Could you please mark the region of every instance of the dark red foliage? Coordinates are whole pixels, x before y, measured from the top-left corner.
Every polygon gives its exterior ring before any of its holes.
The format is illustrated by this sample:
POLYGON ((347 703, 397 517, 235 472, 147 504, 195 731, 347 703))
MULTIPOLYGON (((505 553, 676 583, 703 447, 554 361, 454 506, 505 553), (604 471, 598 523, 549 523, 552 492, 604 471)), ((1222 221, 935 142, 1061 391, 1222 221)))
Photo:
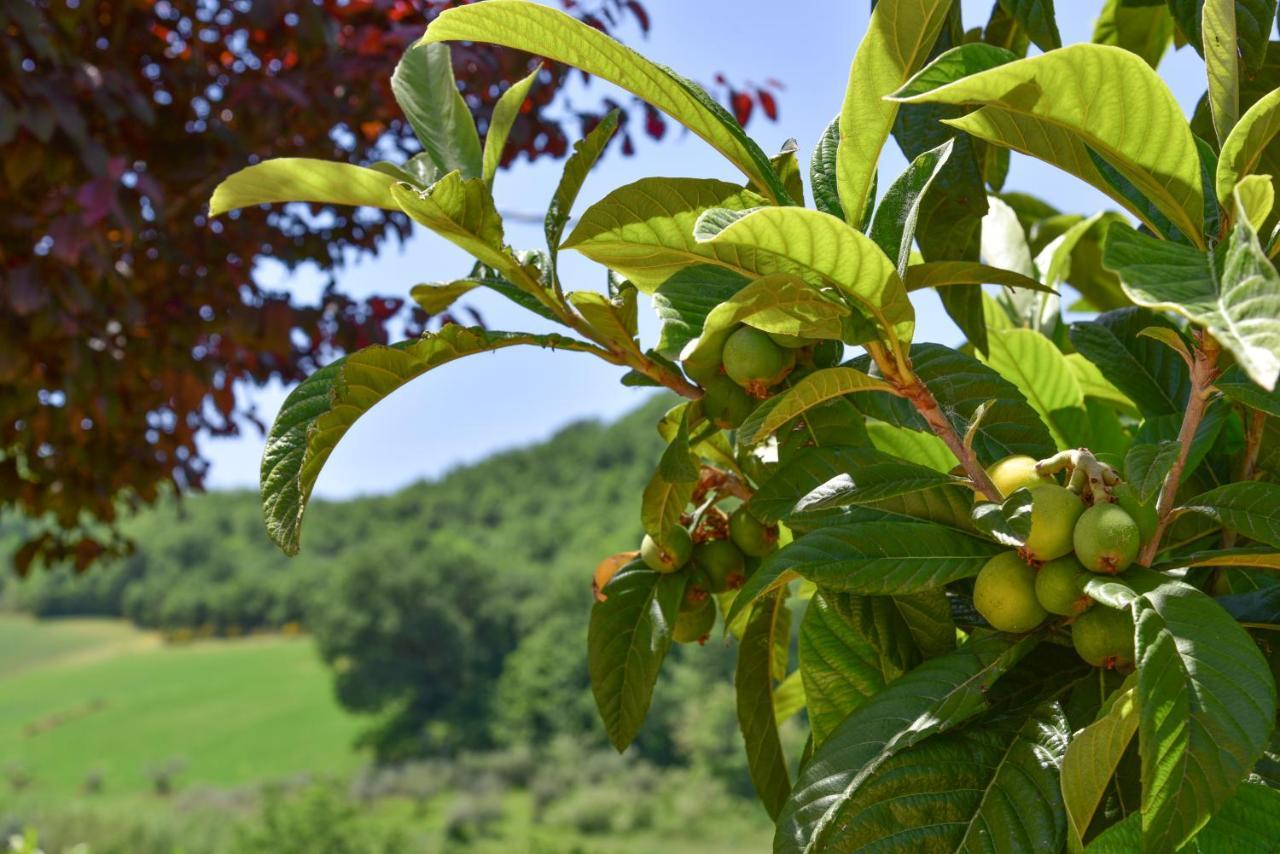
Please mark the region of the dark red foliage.
MULTIPOLYGON (((124 547, 113 526, 120 509, 153 501, 167 484, 179 493, 200 488, 207 469, 196 442, 203 435, 233 435, 260 419, 235 393, 236 383, 296 382, 338 354, 388 339, 388 324, 419 331, 428 318, 408 313, 400 298, 350 299, 331 284, 317 304, 304 305, 254 284, 256 262, 272 258, 291 268, 310 263, 331 274, 352 258, 406 238, 410 225, 400 214, 291 206, 208 222, 205 204, 216 182, 241 166, 269 156, 310 156, 353 162, 405 158, 418 149, 390 93, 389 75, 400 55, 434 15, 462 0, 8 0, 0 4, 0 510, 16 507, 43 526, 17 557, 22 572, 34 560, 72 559, 82 569, 100 556, 124 547)), ((576 114, 577 126, 565 127, 548 111, 569 71, 548 66, 513 128, 504 160, 565 155, 570 135, 598 121, 608 104, 576 114)), ((482 129, 505 84, 527 74, 535 58, 486 46, 457 46, 454 52, 457 76, 482 129)), ((627 23, 647 32, 649 15, 635 0, 603 0, 591 5, 562 0, 571 13, 608 32, 627 23)), ((645 111, 645 132, 660 138, 666 125, 645 111)))

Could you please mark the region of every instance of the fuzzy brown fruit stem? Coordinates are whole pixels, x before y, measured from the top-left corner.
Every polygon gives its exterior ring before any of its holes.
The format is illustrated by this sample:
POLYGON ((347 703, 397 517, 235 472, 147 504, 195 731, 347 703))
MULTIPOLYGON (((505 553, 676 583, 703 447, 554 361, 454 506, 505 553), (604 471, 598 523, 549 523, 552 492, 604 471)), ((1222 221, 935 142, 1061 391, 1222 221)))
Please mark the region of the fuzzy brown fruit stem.
POLYGON ((1161 541, 1171 521, 1177 493, 1193 440, 1202 420, 1209 398, 1213 392, 1213 382, 1218 377, 1217 363, 1221 348, 1217 341, 1208 333, 1199 333, 1191 368, 1192 387, 1178 437, 1179 451, 1176 460, 1162 483, 1157 503, 1157 525, 1153 536, 1143 547, 1138 559, 1139 565, 1150 566, 1159 550, 1161 541))

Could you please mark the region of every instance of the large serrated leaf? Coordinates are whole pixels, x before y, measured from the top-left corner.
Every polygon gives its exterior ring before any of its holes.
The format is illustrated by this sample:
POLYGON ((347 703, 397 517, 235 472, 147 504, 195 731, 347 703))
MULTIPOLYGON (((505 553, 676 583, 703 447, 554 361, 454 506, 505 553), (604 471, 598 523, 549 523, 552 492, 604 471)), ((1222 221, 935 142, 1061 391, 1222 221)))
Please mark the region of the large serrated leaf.
POLYGON ((834 216, 802 208, 763 208, 747 211, 711 211, 699 218, 694 234, 699 242, 714 247, 730 247, 752 253, 757 264, 773 259, 768 267, 757 266, 755 272, 762 274, 772 272, 780 265, 783 271, 790 270, 809 280, 816 280, 834 286, 880 327, 880 334, 891 341, 909 343, 915 327, 914 310, 893 264, 872 240, 834 216))
POLYGON ((820 744, 853 711, 919 662, 920 656, 913 643, 907 626, 891 597, 858 596, 819 589, 811 600, 801 624, 799 638, 799 659, 815 746, 820 744))
MULTIPOLYGON (((1237 33, 1236 40, 1238 44, 1236 48, 1249 68, 1256 69, 1263 63, 1276 12, 1276 0, 1236 0, 1233 4, 1237 33)), ((1203 43, 1203 18, 1202 9, 1206 4, 1206 0, 1167 0, 1167 5, 1183 36, 1199 54, 1205 55, 1203 43)))
MULTIPOLYGON (((1252 781, 1243 785, 1201 831, 1179 850, 1183 854, 1217 854, 1222 851, 1238 854, 1274 854, 1276 838, 1280 838, 1280 791, 1252 781)), ((1135 813, 1098 836, 1086 849, 1087 854, 1130 854, 1141 847, 1141 814, 1135 813)))
POLYGON ((759 146, 747 136, 739 124, 698 85, 650 61, 596 29, 556 9, 517 0, 489 0, 485 3, 445 9, 430 25, 420 44, 453 41, 485 42, 507 46, 570 65, 616 84, 666 113, 714 147, 753 181, 756 186, 781 204, 792 201, 759 146))
POLYGON ((390 190, 397 182, 397 177, 375 169, 310 158, 275 158, 245 168, 224 179, 215 189, 210 199, 210 215, 215 216, 241 208, 270 203, 299 202, 375 207, 390 210, 400 210, 390 190))
POLYGON ((410 47, 397 65, 391 80, 392 92, 424 150, 442 174, 459 171, 465 179, 481 178, 483 170, 483 159, 480 141, 474 120, 464 98, 456 86, 449 46, 440 44, 410 47))
POLYGON ((1026 32, 1032 43, 1045 52, 1061 47, 1062 43, 1057 27, 1053 0, 998 0, 999 4, 1026 32))
POLYGON ((1048 428, 1058 448, 1083 447, 1090 445, 1083 393, 1063 354, 1046 336, 1029 329, 1013 329, 990 337, 989 352, 983 361, 1015 385, 1048 428))
POLYGON ((819 210, 842 219, 846 219, 840 204, 837 182, 837 154, 840 137, 839 133, 839 117, 837 116, 828 125, 819 139, 812 155, 810 169, 810 181, 815 207, 819 210))
POLYGON ((1239 482, 1221 486, 1186 501, 1181 510, 1203 514, 1246 537, 1280 549, 1280 484, 1257 482, 1239 482))
POLYGON ((1049 293, 1054 293, 1053 288, 1017 272, 977 262, 957 261, 936 261, 910 265, 907 269, 903 284, 909 292, 931 287, 935 288, 959 285, 995 284, 1049 293))
POLYGON ((1092 151, 1148 199, 1174 226, 1197 245, 1203 245, 1204 199, 1199 157, 1193 135, 1173 95, 1143 59, 1121 48, 1079 43, 1039 56, 1003 64, 924 92, 916 90, 900 99, 906 103, 942 103, 979 106, 978 110, 950 124, 987 141, 1038 157, 1088 181, 1156 229, 1160 227, 1098 171, 1088 153, 1092 151), (1115 109, 1121 103, 1141 104, 1141 109, 1115 109))
POLYGON ((1125 751, 1139 728, 1135 680, 1133 676, 1107 700, 1099 711, 1096 720, 1073 737, 1064 754, 1061 773, 1061 788, 1068 819, 1068 847, 1070 851, 1081 851, 1085 835, 1125 751))
POLYGON ((710 312, 747 286, 750 280, 738 272, 709 264, 701 264, 682 269, 667 280, 652 294, 653 306, 662 324, 657 351, 670 358, 677 358, 687 344, 700 336, 710 312))
POLYGON ((860 827, 851 821, 860 789, 896 755, 942 730, 957 726, 987 708, 986 689, 1035 646, 1035 638, 1014 639, 1004 634, 972 639, 954 652, 930 660, 901 677, 849 715, 814 752, 812 759, 802 768, 787 804, 778 820, 774 843, 775 854, 855 851, 860 827))
POLYGON ((789 622, 786 618, 786 589, 781 589, 757 602, 741 638, 734 681, 737 695, 737 715, 745 746, 749 772, 759 798, 772 819, 778 815, 790 791, 789 773, 779 737, 774 708, 774 651, 780 645, 785 650, 789 641, 789 622))
POLYGON ((642 292, 651 293, 679 271, 694 264, 710 263, 755 276, 758 266, 749 250, 703 243, 694 239, 694 225, 700 215, 710 208, 745 210, 766 204, 764 197, 727 182, 703 179, 647 178, 614 190, 585 211, 562 248, 571 248, 629 278, 642 292))
POLYGON ((593 604, 588 632, 588 669, 593 695, 611 743, 621 752, 635 737, 647 713, 660 667, 671 642, 671 636, 688 576, 682 573, 660 575, 637 561, 619 570, 604 589, 605 598, 593 604))
POLYGON ((863 212, 870 203, 875 168, 898 111, 898 105, 883 98, 899 88, 924 62, 947 18, 950 0, 881 0, 873 10, 867 31, 855 54, 839 119, 837 166, 839 197, 844 214, 853 224, 861 221, 863 212))
POLYGON ((931 185, 951 155, 954 144, 954 140, 948 140, 941 145, 920 154, 888 189, 875 212, 869 236, 895 264, 899 274, 904 276, 906 273, 922 204, 931 185))
POLYGON ((1105 256, 1107 266, 1119 274, 1126 293, 1138 305, 1177 312, 1195 324, 1207 328, 1256 383, 1269 390, 1274 389, 1280 373, 1280 276, 1268 259, 1246 217, 1237 217, 1235 229, 1221 259, 1218 253, 1202 253, 1190 247, 1151 238, 1123 225, 1113 225, 1108 233, 1105 256))
POLYGON ((437 333, 390 347, 373 346, 349 355, 313 373, 287 396, 268 434, 261 467, 262 504, 268 532, 279 547, 290 555, 298 552, 303 515, 313 487, 323 465, 346 431, 364 412, 409 381, 434 368, 463 356, 518 345, 533 345, 550 348, 585 349, 585 344, 562 336, 490 331, 447 324, 437 333))
POLYGON ((797 381, 789 388, 752 413, 739 429, 740 440, 747 444, 756 444, 791 420, 801 416, 809 410, 830 400, 861 392, 874 391, 896 394, 892 386, 882 380, 871 377, 853 368, 839 366, 817 370, 797 381))
POLYGON ((1191 386, 1188 368, 1181 358, 1164 345, 1138 333, 1154 325, 1174 331, 1173 323, 1146 308, 1123 308, 1103 314, 1093 320, 1074 323, 1069 332, 1071 342, 1081 354, 1096 366, 1102 375, 1133 401, 1140 411, 1147 417, 1172 414, 1181 416, 1189 396, 1191 386))
POLYGON ((1113 45, 1126 49, 1142 57, 1153 69, 1157 67, 1172 42, 1175 24, 1164 3, 1137 6, 1123 0, 1107 0, 1095 22, 1092 39, 1095 43, 1113 45))
POLYGON ((1133 603, 1138 670, 1139 748, 1142 761, 1142 850, 1156 852, 1174 850, 1198 831, 1229 799, 1263 752, 1275 727, 1276 688, 1267 664, 1250 636, 1212 599, 1189 585, 1173 581, 1141 596, 1133 603))

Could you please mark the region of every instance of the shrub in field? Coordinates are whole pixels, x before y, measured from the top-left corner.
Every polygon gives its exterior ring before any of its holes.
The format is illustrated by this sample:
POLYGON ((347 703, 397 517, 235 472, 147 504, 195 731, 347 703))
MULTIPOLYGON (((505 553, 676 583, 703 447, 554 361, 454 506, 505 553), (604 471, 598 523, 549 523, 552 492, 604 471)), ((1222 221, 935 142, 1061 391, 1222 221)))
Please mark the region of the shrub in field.
POLYGON ((564 329, 547 335, 450 326, 396 346, 366 348, 313 374, 290 395, 272 428, 261 471, 267 530, 285 552, 296 552, 309 493, 327 456, 356 417, 403 384, 454 359, 519 344, 585 353, 625 369, 624 384, 664 386, 687 398, 657 424, 667 445, 639 502, 646 540, 597 568, 586 659, 603 726, 619 751, 636 739, 672 640, 704 641, 706 601, 737 646, 737 716, 754 787, 776 825, 775 852, 885 850, 1242 850, 1277 839, 1276 632, 1280 630, 1280 282, 1272 176, 1280 162, 1280 68, 1268 43, 1275 2, 1106 3, 1092 44, 1061 46, 1050 2, 998 3, 983 27, 965 30, 958 5, 940 0, 879 0, 854 58, 844 106, 815 145, 806 181, 794 144, 769 157, 698 86, 547 7, 517 0, 495 0, 442 13, 416 47, 397 73, 402 101, 426 151, 404 165, 269 160, 232 175, 213 193, 212 211, 301 199, 398 210, 476 256, 465 277, 412 290, 425 308, 489 287, 564 329), (746 183, 650 177, 608 193, 565 228, 584 177, 615 128, 608 118, 575 147, 547 212, 545 252, 509 248, 489 190, 506 131, 493 121, 482 146, 440 69, 452 41, 497 43, 577 66, 637 94, 703 138, 743 172, 746 183), (1011 150, 1048 162, 1106 194, 1120 210, 1082 217, 1003 187, 1011 150), (1204 55, 1209 91, 1190 122, 1153 68, 1175 38, 1204 55), (917 341, 912 292, 932 287, 968 340, 959 348, 917 341), (608 291, 566 290, 556 260, 571 248, 609 268, 608 291), (891 134, 912 162, 900 177, 877 176, 878 155, 891 134), (663 324, 651 347, 637 341, 639 295, 649 295, 663 324), (811 735, 801 751, 785 751, 778 727, 802 711, 811 735), (1065 285, 1079 293, 1071 322, 1062 314, 1065 285))

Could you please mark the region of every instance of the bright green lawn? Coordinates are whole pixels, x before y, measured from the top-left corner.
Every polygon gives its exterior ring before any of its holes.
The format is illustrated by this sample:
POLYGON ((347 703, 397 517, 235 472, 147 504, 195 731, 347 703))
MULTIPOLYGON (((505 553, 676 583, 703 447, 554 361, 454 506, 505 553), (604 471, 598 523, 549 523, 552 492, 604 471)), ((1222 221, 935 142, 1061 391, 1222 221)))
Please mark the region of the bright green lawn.
POLYGON ((101 769, 108 793, 121 793, 150 786, 147 769, 179 756, 187 763, 180 782, 232 785, 282 777, 304 771, 343 775, 359 766, 362 758, 350 747, 363 722, 341 710, 332 696, 329 678, 308 639, 260 638, 232 641, 206 641, 178 647, 160 645, 150 636, 113 621, 47 621, 38 625, 19 617, 0 617, 0 764, 21 763, 34 775, 41 793, 69 792, 80 786, 91 769, 101 769))

